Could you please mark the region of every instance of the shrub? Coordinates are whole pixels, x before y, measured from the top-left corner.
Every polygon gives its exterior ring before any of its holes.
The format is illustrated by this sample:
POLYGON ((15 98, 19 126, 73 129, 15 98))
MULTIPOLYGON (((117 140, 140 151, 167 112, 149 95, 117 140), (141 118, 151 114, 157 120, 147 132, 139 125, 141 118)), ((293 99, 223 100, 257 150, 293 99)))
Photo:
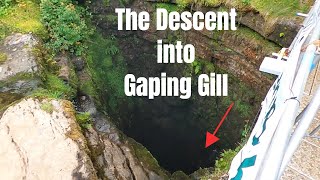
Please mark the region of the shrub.
POLYGON ((0 16, 6 14, 9 7, 13 4, 13 0, 0 0, 0 16))
POLYGON ((71 0, 42 0, 40 5, 41 11, 42 20, 49 31, 49 35, 50 39, 48 43, 48 47, 55 51, 68 51, 77 55, 81 55, 85 48, 84 42, 89 36, 92 32, 85 22, 85 18, 89 15, 85 9, 79 6, 74 5, 71 0))
POLYGON ((233 159, 240 150, 241 148, 241 146, 238 146, 235 150, 227 149, 229 150, 224 150, 224 152, 220 154, 220 158, 216 160, 215 165, 215 173, 220 174, 227 173, 231 165, 231 163, 233 159))

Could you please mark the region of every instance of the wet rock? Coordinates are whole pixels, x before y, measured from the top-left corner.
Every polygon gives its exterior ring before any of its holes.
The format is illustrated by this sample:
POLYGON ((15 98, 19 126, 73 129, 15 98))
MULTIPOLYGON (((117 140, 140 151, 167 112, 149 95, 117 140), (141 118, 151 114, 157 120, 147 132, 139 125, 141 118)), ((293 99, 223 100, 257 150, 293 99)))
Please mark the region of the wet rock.
POLYGON ((70 64, 70 60, 67 54, 62 53, 58 55, 53 59, 57 62, 58 67, 59 65, 60 67, 58 75, 59 78, 67 82, 71 81, 70 80, 70 73, 71 69, 70 64))
POLYGON ((81 132, 80 128, 77 124, 70 103, 66 101, 49 100, 39 101, 40 100, 27 99, 7 109, 0 120, 0 140, 2 144, 0 147, 0 179, 61 179, 63 176, 63 179, 97 179, 91 160, 87 154, 88 150, 85 139, 81 132))
POLYGON ((83 59, 79 57, 76 57, 72 59, 72 62, 74 66, 76 71, 82 71, 84 69, 85 65, 85 63, 83 59))

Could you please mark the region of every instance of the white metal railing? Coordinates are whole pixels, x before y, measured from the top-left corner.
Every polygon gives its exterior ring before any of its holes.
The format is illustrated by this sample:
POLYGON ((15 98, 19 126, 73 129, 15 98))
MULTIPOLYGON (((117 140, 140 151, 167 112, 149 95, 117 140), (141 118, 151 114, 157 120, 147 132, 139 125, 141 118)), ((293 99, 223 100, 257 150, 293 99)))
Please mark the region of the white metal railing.
MULTIPOLYGON (((235 157, 232 162, 229 172, 229 179, 234 180, 271 180, 280 178, 285 168, 306 132, 320 105, 319 97, 320 90, 318 90, 312 102, 304 112, 297 127, 292 135, 294 125, 297 117, 301 99, 306 85, 307 79, 314 65, 316 56, 316 46, 312 44, 309 45, 305 52, 301 52, 302 46, 320 38, 320 0, 317 0, 307 16, 305 15, 306 19, 303 25, 289 49, 290 53, 288 57, 286 57, 286 61, 282 62, 282 57, 275 58, 274 64, 281 61, 282 68, 276 70, 278 77, 270 89, 261 105, 261 111, 256 124, 246 144, 235 157)), ((269 68, 264 66, 262 69, 272 72, 272 65, 269 68)), ((273 63, 264 63, 268 65, 273 63)))

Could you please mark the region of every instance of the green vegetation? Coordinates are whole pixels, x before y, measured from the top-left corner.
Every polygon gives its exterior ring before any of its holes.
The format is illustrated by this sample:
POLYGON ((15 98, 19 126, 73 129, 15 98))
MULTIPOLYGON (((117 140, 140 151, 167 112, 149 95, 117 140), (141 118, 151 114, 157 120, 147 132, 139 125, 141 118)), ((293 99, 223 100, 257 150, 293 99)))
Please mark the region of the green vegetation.
POLYGON ((237 35, 238 38, 242 38, 246 40, 244 41, 250 42, 250 44, 256 44, 261 45, 266 52, 276 52, 280 50, 281 49, 280 46, 276 45, 275 43, 271 42, 266 39, 261 35, 258 33, 254 31, 249 28, 243 26, 239 26, 237 30, 232 32, 227 32, 227 31, 224 33, 230 33, 230 35, 237 35))
MULTIPOLYGON (((12 32, 28 33, 31 32, 41 37, 45 37, 47 34, 45 27, 43 25, 40 20, 40 15, 39 6, 35 1, 31 0, 26 0, 22 1, 17 1, 17 3, 10 3, 10 7, 6 7, 6 13, 0 13, 0 39, 4 38, 4 37, 12 32)), ((7 0, 0 0, 0 2, 4 1, 9 1, 7 0)), ((0 8, 1 6, 2 8, 1 3, 0 3, 0 8)))
POLYGON ((228 7, 234 7, 240 10, 244 10, 253 9, 259 12, 263 15, 265 16, 280 17, 294 17, 296 12, 306 12, 312 4, 314 2, 310 0, 305 1, 295 0, 259 0, 177 0, 178 5, 182 7, 184 7, 196 4, 200 4, 206 6, 216 7, 221 5, 222 4, 226 5, 228 7))
POLYGON ((221 175, 226 174, 230 168, 232 160, 236 155, 242 148, 247 141, 249 137, 250 133, 249 135, 251 129, 249 128, 248 124, 246 124, 243 129, 241 133, 241 141, 238 146, 234 149, 232 149, 224 150, 223 153, 220 154, 220 158, 215 161, 215 168, 214 175, 217 177, 221 177, 221 175))
POLYGON ((1 53, 0 51, 0 65, 4 63, 7 59, 7 55, 5 53, 1 53))
MULTIPOLYGON (((240 117, 243 119, 250 119, 253 115, 253 110, 252 112, 253 105, 249 104, 250 99, 255 99, 257 95, 252 88, 251 88, 244 83, 239 80, 238 78, 227 72, 226 71, 219 68, 215 65, 212 63, 208 61, 198 59, 193 62, 190 66, 186 66, 185 72, 185 76, 194 76, 203 73, 208 73, 213 72, 221 74, 228 74, 229 80, 229 92, 233 92, 235 93, 230 93, 229 96, 221 98, 220 102, 221 100, 221 107, 228 107, 233 101, 235 104, 234 109, 239 112, 240 117)), ((211 103, 216 104, 216 101, 211 103)), ((196 83, 198 82, 194 81, 196 85, 196 83)))
POLYGON ((191 180, 191 178, 182 171, 177 171, 175 172, 174 172, 170 178, 170 180, 191 180))
POLYGON ((184 9, 180 6, 174 5, 176 4, 164 3, 156 3, 156 8, 161 8, 165 9, 169 12, 173 12, 175 11, 179 12, 183 10, 184 9))
POLYGON ((54 110, 54 106, 49 102, 43 102, 40 106, 41 109, 50 114, 52 114, 54 110))
POLYGON ((1 92, 0 93, 0 116, 2 116, 2 113, 10 106, 21 99, 22 97, 23 99, 23 96, 19 94, 12 93, 6 92, 5 93, 1 92))
POLYGON ((85 9, 79 6, 74 5, 71 0, 42 0, 40 5, 42 20, 49 32, 50 40, 49 38, 48 47, 56 52, 61 51, 68 51, 77 55, 80 55, 84 53, 85 47, 84 42, 88 39, 92 31, 86 24, 85 18, 89 15, 85 9))
POLYGON ((56 75, 48 73, 46 76, 46 78, 44 81, 44 88, 40 88, 33 92, 32 96, 35 97, 45 98, 64 99, 72 99, 76 94, 76 90, 71 87, 70 85, 66 84, 63 80, 59 79, 56 75))
POLYGON ((177 0, 178 5, 182 7, 184 7, 195 4, 199 4, 207 6, 211 6, 213 7, 218 6, 224 2, 224 0, 223 1, 221 0, 177 0))
POLYGON ((8 10, 13 3, 13 1, 11 0, 0 0, 0 16, 6 14, 8 10))
POLYGON ((12 76, 8 78, 4 81, 0 81, 0 87, 10 86, 11 85, 15 83, 20 80, 28 80, 32 79, 37 78, 35 74, 31 73, 19 73, 14 76, 12 76))
POLYGON ((224 150, 224 152, 220 154, 220 158, 215 162, 215 169, 214 173, 216 174, 220 174, 221 175, 227 173, 230 167, 231 163, 233 159, 240 150, 242 147, 243 146, 238 146, 237 148, 233 150, 229 149, 228 150, 224 150))
POLYGON ((158 162, 146 148, 142 145, 134 140, 134 139, 127 137, 128 143, 129 146, 132 151, 133 155, 138 158, 138 162, 142 162, 143 165, 148 169, 155 172, 156 173, 165 179, 169 179, 168 177, 168 173, 164 171, 163 170, 159 165, 158 162))
POLYGON ((98 85, 98 91, 104 95, 106 91, 111 96, 107 97, 107 104, 112 110, 116 110, 119 105, 125 100, 125 95, 123 89, 124 89, 124 85, 123 81, 124 77, 127 72, 125 63, 123 57, 120 53, 116 39, 113 36, 107 39, 103 37, 100 34, 96 33, 92 37, 89 45, 89 49, 87 57, 87 61, 90 73, 93 79, 94 83, 98 85))
POLYGON ((91 125, 91 120, 90 113, 86 112, 80 112, 82 113, 77 113, 76 115, 76 119, 81 128, 89 128, 91 125))
POLYGON ((201 63, 197 60, 196 60, 193 62, 192 62, 191 66, 192 64, 194 74, 197 75, 201 73, 202 68, 201 63))

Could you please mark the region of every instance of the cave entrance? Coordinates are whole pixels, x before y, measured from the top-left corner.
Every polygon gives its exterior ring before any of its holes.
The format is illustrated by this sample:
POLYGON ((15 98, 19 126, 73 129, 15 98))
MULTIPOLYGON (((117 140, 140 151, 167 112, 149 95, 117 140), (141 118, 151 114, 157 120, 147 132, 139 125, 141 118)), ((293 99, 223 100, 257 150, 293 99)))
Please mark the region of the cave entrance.
MULTIPOLYGON (((134 139, 146 147, 157 160, 162 167, 171 172, 181 170, 188 174, 192 173, 200 168, 213 167, 217 158, 222 150, 235 148, 240 140, 242 132, 247 120, 253 119, 252 114, 244 114, 244 112, 255 112, 255 107, 247 103, 251 98, 249 91, 250 88, 239 88, 239 82, 233 80, 229 82, 229 97, 200 97, 197 92, 197 75, 194 74, 194 67, 190 67, 190 64, 158 64, 156 54, 155 44, 151 42, 133 36, 131 37, 119 38, 119 45, 126 64, 127 73, 135 75, 137 77, 158 77, 161 72, 166 72, 168 76, 181 78, 189 75, 193 73, 192 97, 187 100, 183 100, 178 97, 155 97, 154 101, 147 98, 138 97, 130 98, 130 103, 122 103, 111 115, 116 119, 120 119, 119 127, 125 134, 134 139), (205 148, 205 139, 206 131, 213 132, 229 105, 236 100, 238 101, 217 134, 220 140, 212 146, 205 148), (248 104, 243 106, 242 101, 248 104)), ((210 74, 213 70, 209 61, 203 62, 201 69, 202 73, 210 74)), ((111 93, 105 95, 107 103, 114 95, 111 93)))

